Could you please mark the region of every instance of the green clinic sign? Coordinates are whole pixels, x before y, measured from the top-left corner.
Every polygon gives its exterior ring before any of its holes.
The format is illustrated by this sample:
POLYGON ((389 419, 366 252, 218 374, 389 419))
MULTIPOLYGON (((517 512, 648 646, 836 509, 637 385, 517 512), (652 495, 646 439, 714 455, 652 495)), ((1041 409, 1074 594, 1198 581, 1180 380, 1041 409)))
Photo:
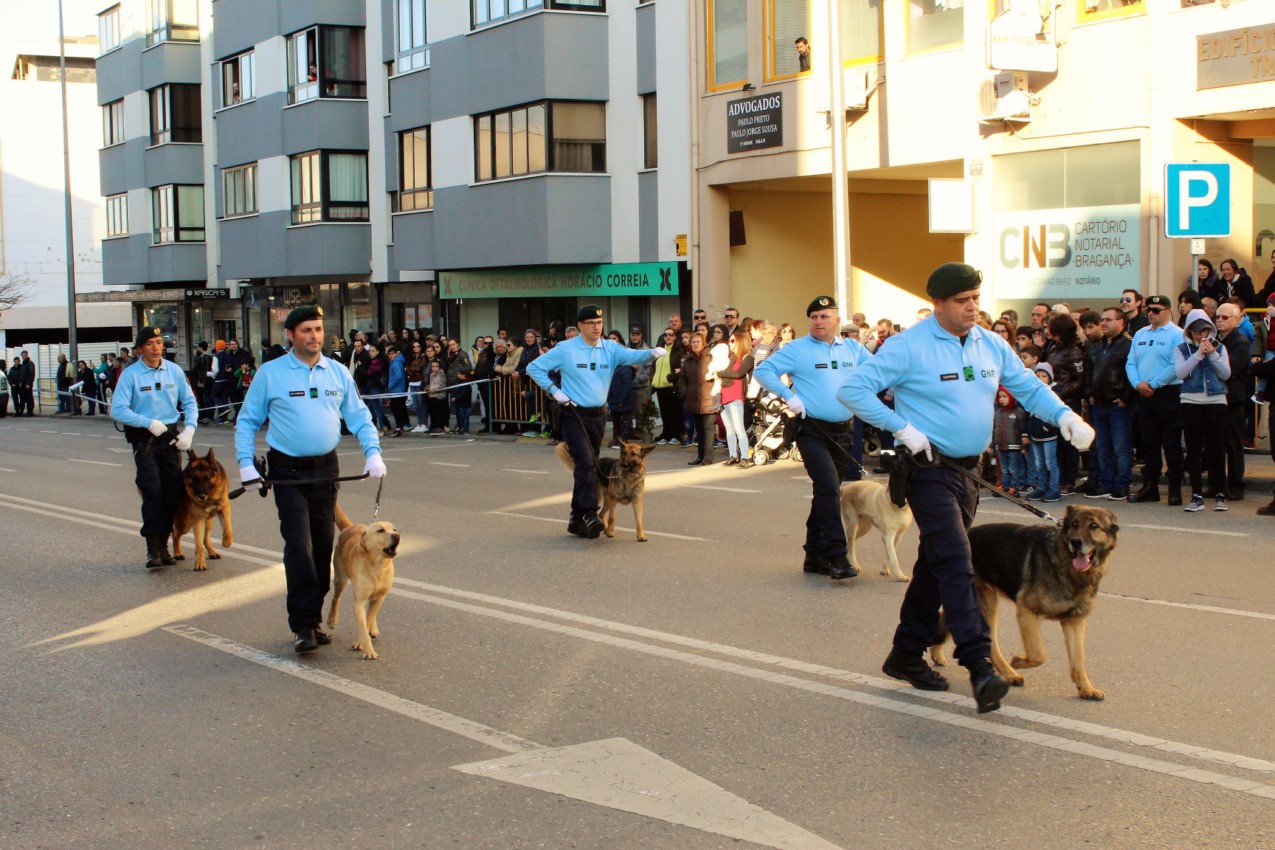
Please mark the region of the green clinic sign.
POLYGON ((672 296, 678 295, 678 270, 676 262, 611 264, 584 266, 559 266, 443 272, 439 274, 440 299, 467 299, 529 296, 550 297, 672 296))

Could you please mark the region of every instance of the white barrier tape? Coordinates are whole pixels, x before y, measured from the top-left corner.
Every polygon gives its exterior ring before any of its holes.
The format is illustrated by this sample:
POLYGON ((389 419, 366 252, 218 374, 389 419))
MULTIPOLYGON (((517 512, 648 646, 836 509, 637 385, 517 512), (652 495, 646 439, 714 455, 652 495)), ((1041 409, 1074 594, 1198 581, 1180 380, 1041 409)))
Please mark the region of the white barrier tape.
MULTIPOLYGON (((430 390, 425 389, 415 392, 372 394, 361 395, 361 398, 365 400, 374 399, 383 399, 408 398, 414 395, 428 395, 430 390)), ((499 378, 487 378, 454 385, 450 385, 445 388, 448 392, 455 389, 479 384, 496 382, 500 380, 499 378)))

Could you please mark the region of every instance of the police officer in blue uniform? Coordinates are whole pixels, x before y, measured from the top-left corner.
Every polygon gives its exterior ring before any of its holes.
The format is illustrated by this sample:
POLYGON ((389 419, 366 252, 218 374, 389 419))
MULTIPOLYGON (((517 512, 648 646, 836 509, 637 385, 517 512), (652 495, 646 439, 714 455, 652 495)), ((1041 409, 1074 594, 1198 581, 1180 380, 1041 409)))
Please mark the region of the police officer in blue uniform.
MULTIPOLYGON (((1002 384, 1031 412, 1059 426, 1061 435, 1083 452, 1090 445, 1094 431, 1025 367, 1003 338, 977 326, 981 272, 963 263, 947 263, 934 270, 926 286, 933 303, 933 314, 897 337, 853 373, 837 397, 855 415, 891 433, 924 464, 939 457, 972 471, 991 439, 995 395, 1002 384), (895 411, 887 408, 876 395, 886 388, 894 388, 895 411)), ((990 660, 989 629, 978 608, 968 535, 976 511, 978 485, 958 470, 937 463, 913 468, 906 494, 921 536, 918 558, 902 606, 892 648, 882 670, 923 690, 948 690, 948 681, 924 662, 922 655, 936 634, 941 604, 956 645, 956 658, 968 669, 979 713, 996 710, 1008 689, 1008 682, 997 674, 990 660)))
POLYGON ((171 361, 164 359, 164 341, 159 327, 147 326, 140 329, 134 347, 140 357, 121 372, 112 400, 111 416, 124 426, 125 437, 132 448, 136 471, 136 485, 142 496, 142 534, 147 544, 147 570, 176 564, 166 542, 172 533, 176 508, 183 496, 181 453, 190 449, 196 429, 198 406, 184 371, 171 361))
POLYGON ((595 471, 606 422, 606 402, 614 370, 621 367, 640 365, 652 362, 665 354, 665 349, 634 350, 608 339, 602 339, 603 310, 595 304, 580 308, 577 317, 579 335, 558 344, 547 352, 538 356, 526 369, 526 373, 547 393, 564 408, 562 415, 563 440, 574 462, 574 482, 568 533, 594 540, 602 533, 603 524, 598 516, 599 501, 595 471), (554 384, 550 372, 560 371, 560 387, 554 384))
POLYGON ((1167 504, 1179 507, 1182 503, 1181 489, 1185 470, 1183 450, 1180 394, 1182 379, 1177 376, 1174 366, 1173 351, 1182 341, 1182 330, 1173 322, 1170 298, 1162 295, 1152 295, 1147 300, 1148 325, 1138 330, 1133 336, 1126 364, 1126 373, 1130 383, 1139 394, 1136 412, 1136 423, 1145 460, 1142 489, 1128 497, 1128 502, 1158 502, 1162 452, 1168 477, 1167 504))
POLYGON ((841 337, 838 304, 829 296, 818 296, 807 307, 810 333, 773 352, 755 368, 754 375, 763 388, 782 397, 790 410, 801 418, 795 441, 812 484, 813 497, 806 525, 804 571, 842 580, 859 575, 847 557, 847 542, 841 519, 839 499, 840 486, 857 466, 852 454, 853 424, 850 414, 835 396, 855 369, 870 356, 859 342, 841 337), (786 373, 792 381, 791 389, 781 379, 786 373))
POLYGON ((257 490, 263 485, 254 461, 255 434, 269 418, 267 471, 271 480, 315 481, 311 484, 278 486, 274 490, 284 548, 288 619, 296 653, 305 653, 332 642, 321 626, 323 601, 330 587, 335 526, 336 478, 340 475, 336 450, 342 418, 359 441, 366 459, 364 473, 382 479, 386 473, 376 429, 346 367, 322 355, 324 337, 322 307, 310 305, 291 310, 284 324, 291 352, 261 365, 248 390, 236 424, 236 450, 244 489, 257 490))

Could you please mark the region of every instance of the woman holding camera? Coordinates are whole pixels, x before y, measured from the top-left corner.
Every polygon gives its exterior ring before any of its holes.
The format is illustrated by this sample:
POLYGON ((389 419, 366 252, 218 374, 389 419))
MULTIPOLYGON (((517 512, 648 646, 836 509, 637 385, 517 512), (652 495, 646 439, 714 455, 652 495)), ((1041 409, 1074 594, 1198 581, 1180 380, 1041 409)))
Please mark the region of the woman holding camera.
POLYGON ((1210 488, 1214 493, 1216 511, 1226 511, 1229 493, 1225 471, 1225 435, 1227 428, 1227 394, 1226 381, 1230 375, 1230 360, 1220 349, 1216 328, 1203 309, 1194 309, 1186 316, 1183 342, 1174 349, 1174 364, 1176 373, 1182 380, 1180 395, 1181 418, 1187 451, 1187 463, 1192 491, 1191 502, 1184 508, 1186 512, 1203 511, 1202 462, 1207 465, 1210 488))

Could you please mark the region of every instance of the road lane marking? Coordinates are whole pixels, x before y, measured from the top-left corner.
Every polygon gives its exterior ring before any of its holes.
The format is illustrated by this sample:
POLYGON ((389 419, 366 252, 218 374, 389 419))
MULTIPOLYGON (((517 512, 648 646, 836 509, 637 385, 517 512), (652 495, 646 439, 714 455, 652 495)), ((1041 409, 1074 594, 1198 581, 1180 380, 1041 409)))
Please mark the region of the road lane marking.
POLYGON ((551 472, 543 470, 522 469, 506 468, 502 468, 498 471, 518 473, 542 475, 547 475, 551 472))
POLYGON ((67 458, 68 461, 113 467, 121 467, 123 464, 108 462, 103 462, 99 461, 75 458, 67 458))
POLYGON ((468 468, 471 464, 453 463, 448 462, 426 461, 430 465, 443 466, 447 467, 464 468, 468 468))
POLYGON ((1098 596, 1126 601, 1213 613, 1221 613, 1262 620, 1275 621, 1275 614, 1239 610, 1192 603, 1185 603, 1100 591, 1098 596))
POLYGON ((744 494, 753 494, 760 493, 760 490, 722 486, 704 485, 689 485, 681 485, 685 488, 708 490, 744 494))
MULTIPOLYGON (((537 516, 533 515, 498 511, 488 511, 489 515, 501 516, 562 524, 562 519, 537 516)), ((649 536, 657 536, 680 540, 700 542, 713 542, 706 538, 682 535, 671 533, 648 530, 644 532, 649 536)), ((636 533, 636 529, 622 527, 617 525, 614 530, 618 532, 629 532, 636 533)))
MULTIPOLYGON (((1180 532, 1195 535, 1207 535, 1231 537, 1251 537, 1249 533, 1234 532, 1195 527, 1190 525, 1170 526, 1125 522, 1121 520, 1120 525, 1121 529, 1135 528, 1147 530, 1180 532)), ((980 506, 977 512, 978 516, 990 515, 1021 518, 1024 511, 1004 511, 992 509, 985 509, 980 506)))
POLYGON ((16 472, 16 470, 12 469, 4 468, 0 468, 0 472, 16 472))

